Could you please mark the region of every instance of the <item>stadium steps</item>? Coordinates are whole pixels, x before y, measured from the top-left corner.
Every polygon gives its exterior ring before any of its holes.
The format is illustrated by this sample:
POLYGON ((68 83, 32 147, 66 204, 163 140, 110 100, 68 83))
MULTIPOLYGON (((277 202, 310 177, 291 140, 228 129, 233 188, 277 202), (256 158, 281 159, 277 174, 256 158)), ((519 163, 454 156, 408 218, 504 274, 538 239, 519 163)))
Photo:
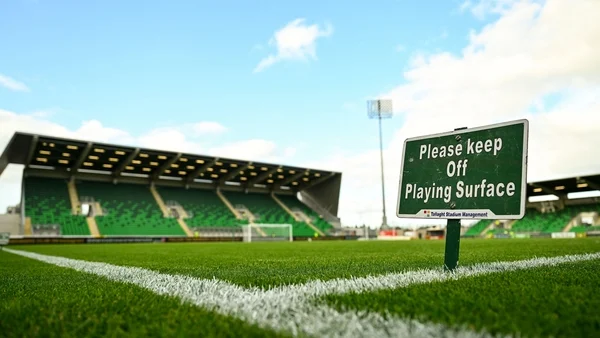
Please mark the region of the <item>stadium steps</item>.
POLYGON ((100 237, 100 233, 98 229, 98 227, 96 221, 94 217, 86 217, 86 221, 91 235, 94 237, 100 237))
POLYGON ((78 189, 81 195, 92 197, 96 202, 100 203, 104 212, 103 216, 95 217, 99 231, 103 236, 185 236, 185 233, 174 218, 165 218, 152 195, 148 185, 99 182, 84 181, 78 183, 78 189))
MULTIPOLYGON (((250 211, 255 217, 253 223, 262 224, 292 224, 293 236, 310 237, 314 236, 314 230, 304 222, 298 222, 288 213, 272 198, 266 193, 253 193, 233 192, 227 191, 225 193, 228 199, 235 205, 242 205, 250 211)), ((265 227, 264 231, 269 235, 269 229, 265 227)))
POLYGON ((169 214, 168 210, 162 198, 158 192, 153 184, 150 187, 150 191, 156 202, 163 214, 163 217, 167 217, 169 214))
POLYGON ((220 188, 217 188, 216 191, 217 196, 221 199, 221 200, 235 216, 237 220, 242 218, 241 216, 233 206, 231 203, 224 195, 220 190, 220 188))
MULTIPOLYGON (((287 206, 292 210, 296 209, 304 213, 307 217, 308 223, 319 229, 326 234, 329 230, 333 228, 333 225, 328 222, 319 215, 318 213, 302 202, 295 196, 291 195, 278 195, 278 198, 287 206)), ((308 226, 308 229, 312 229, 312 227, 308 226)))
POLYGON ((72 212, 73 215, 77 215, 79 214, 79 210, 80 202, 76 187, 74 181, 75 180, 69 180, 67 183, 72 212))
POLYGON ((563 232, 570 232, 570 230, 574 227, 578 225, 578 219, 579 221, 581 214, 584 212, 580 212, 575 215, 564 228, 562 231, 563 232))
POLYGON ((266 232, 255 223, 251 221, 250 224, 255 230, 257 230, 262 237, 266 237, 267 236, 266 232))
POLYGON ((184 232, 186 233, 187 237, 193 237, 193 233, 189 228, 186 223, 182 218, 177 218, 177 221, 181 227, 184 232))
MULTIPOLYGON (((300 222, 303 220, 300 220, 294 212, 288 207, 287 207, 272 191, 271 196, 289 215, 293 217, 296 222, 300 222)), ((311 222, 310 218, 305 216, 304 218, 305 218, 304 222, 316 232, 321 236, 325 236, 325 234, 322 230, 318 228, 311 222)))
POLYGON ((24 235, 29 236, 33 235, 32 234, 32 224, 31 217, 25 217, 24 231, 24 235))
POLYGON ((513 225, 519 220, 514 219, 512 220, 507 220, 504 225, 504 228, 507 229, 512 229, 513 225))
MULTIPOLYGON (((244 205, 241 209, 237 207, 235 207, 236 212, 243 218, 246 217, 248 221, 250 226, 258 232, 262 237, 266 237, 267 233, 261 228, 257 226, 255 222, 256 222, 257 217, 246 207, 244 205)), ((224 195, 222 197, 226 198, 224 195)))
POLYGON ((207 228, 227 228, 238 227, 243 224, 248 224, 248 220, 238 219, 235 216, 225 204, 217 195, 214 190, 198 189, 187 189, 176 187, 157 186, 156 188, 159 193, 167 203, 173 202, 181 206, 189 217, 184 220, 190 229, 207 228))
POLYGON ((262 237, 266 237, 267 233, 261 228, 256 225, 256 221, 257 217, 246 207, 244 206, 241 210, 233 205, 221 191, 217 188, 217 194, 219 194, 223 202, 233 211, 237 218, 242 218, 246 217, 251 227, 257 231, 262 237))
POLYGON ((486 228, 482 231, 481 235, 483 236, 490 231, 494 229, 495 223, 496 222, 490 222, 486 228))
POLYGON ((102 205, 98 202, 94 202, 92 205, 94 212, 94 216, 102 216, 104 215, 104 211, 102 205))
POLYGON ((175 210, 181 219, 186 219, 191 218, 187 211, 180 205, 175 205, 177 206, 171 206, 166 208, 172 209, 176 209, 175 210))
POLYGON ((292 211, 292 210, 287 207, 272 191, 271 196, 272 198, 291 216, 297 221, 301 221, 292 211))
POLYGON ((325 236, 325 234, 322 230, 318 228, 313 224, 309 221, 308 221, 305 223, 321 236, 325 236))

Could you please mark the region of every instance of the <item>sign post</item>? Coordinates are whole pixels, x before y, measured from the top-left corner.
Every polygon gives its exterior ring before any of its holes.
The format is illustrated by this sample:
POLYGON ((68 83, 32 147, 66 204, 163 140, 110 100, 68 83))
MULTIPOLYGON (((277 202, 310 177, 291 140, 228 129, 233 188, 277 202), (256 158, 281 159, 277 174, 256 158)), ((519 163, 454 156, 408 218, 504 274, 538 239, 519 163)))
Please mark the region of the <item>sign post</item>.
POLYGON ((460 238, 460 219, 520 219, 525 215, 528 136, 528 120, 517 120, 508 122, 469 129, 463 128, 450 132, 412 138, 405 140, 402 157, 396 217, 410 218, 447 219, 445 258, 444 266, 446 270, 453 271, 458 265, 460 238))

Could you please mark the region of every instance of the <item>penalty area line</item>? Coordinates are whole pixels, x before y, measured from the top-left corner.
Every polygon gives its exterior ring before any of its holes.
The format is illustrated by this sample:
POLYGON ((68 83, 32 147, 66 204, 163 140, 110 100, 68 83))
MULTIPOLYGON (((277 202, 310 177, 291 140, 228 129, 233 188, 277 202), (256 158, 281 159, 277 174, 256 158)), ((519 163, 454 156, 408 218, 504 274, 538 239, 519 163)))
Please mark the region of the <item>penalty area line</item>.
POLYGON ((226 315, 235 317, 260 327, 296 335, 348 337, 380 336, 423 337, 491 337, 488 333, 474 331, 464 328, 452 328, 439 324, 427 323, 364 311, 348 311, 342 312, 323 304, 315 304, 314 299, 327 294, 338 294, 352 292, 365 292, 389 288, 407 287, 411 285, 451 280, 487 274, 514 271, 596 259, 600 259, 600 253, 540 258, 510 262, 483 263, 458 268, 455 273, 448 273, 440 269, 410 271, 377 276, 325 281, 314 281, 302 284, 282 286, 266 290, 256 287, 246 288, 216 279, 204 279, 182 275, 170 275, 136 267, 119 266, 106 263, 86 261, 5 248, 5 251, 54 265, 101 276, 113 281, 131 284, 150 290, 156 294, 177 297, 186 302, 226 315))

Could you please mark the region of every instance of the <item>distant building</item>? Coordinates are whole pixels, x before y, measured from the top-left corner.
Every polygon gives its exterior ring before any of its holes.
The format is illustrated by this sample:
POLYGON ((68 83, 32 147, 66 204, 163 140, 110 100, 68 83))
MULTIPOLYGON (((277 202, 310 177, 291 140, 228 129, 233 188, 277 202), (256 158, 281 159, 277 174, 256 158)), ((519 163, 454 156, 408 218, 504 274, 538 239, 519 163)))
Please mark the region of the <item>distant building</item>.
POLYGON ((13 206, 11 206, 7 207, 6 212, 6 214, 19 214, 20 212, 20 204, 13 206))

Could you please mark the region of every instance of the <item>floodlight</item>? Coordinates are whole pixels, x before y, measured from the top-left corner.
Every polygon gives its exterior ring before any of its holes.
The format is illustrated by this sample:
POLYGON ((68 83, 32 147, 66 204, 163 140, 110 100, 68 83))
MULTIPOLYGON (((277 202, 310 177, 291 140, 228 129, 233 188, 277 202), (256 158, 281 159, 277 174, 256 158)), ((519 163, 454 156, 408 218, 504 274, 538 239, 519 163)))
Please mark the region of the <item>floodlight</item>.
POLYGON ((381 173, 382 202, 383 213, 382 222, 382 228, 387 228, 387 220, 385 203, 384 170, 383 152, 382 135, 382 124, 381 120, 384 119, 391 118, 393 115, 393 109, 392 100, 388 99, 378 99, 376 100, 371 100, 367 101, 367 109, 368 117, 372 119, 377 119, 379 124, 379 135, 380 151, 381 173))
POLYGON ((382 99, 376 100, 368 100, 367 105, 368 116, 371 118, 391 118, 393 114, 392 100, 382 99))

